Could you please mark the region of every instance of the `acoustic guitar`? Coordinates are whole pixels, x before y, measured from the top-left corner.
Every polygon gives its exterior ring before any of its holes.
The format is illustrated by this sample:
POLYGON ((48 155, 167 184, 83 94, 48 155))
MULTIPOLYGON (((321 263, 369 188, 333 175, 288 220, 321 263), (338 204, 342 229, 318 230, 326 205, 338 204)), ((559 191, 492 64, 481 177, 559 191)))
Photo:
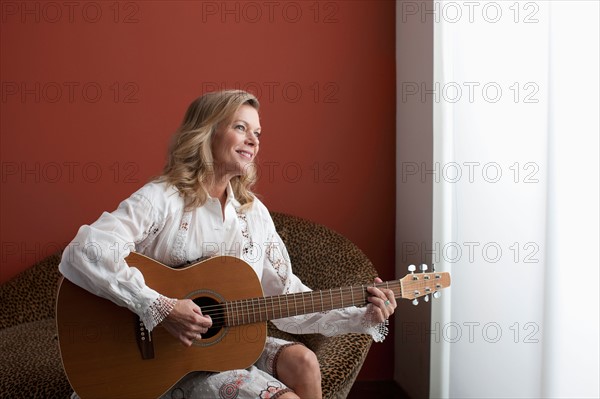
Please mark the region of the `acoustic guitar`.
MULTIPOLYGON (((107 300, 94 295, 63 278, 59 286, 56 315, 60 352, 65 372, 72 387, 82 399, 95 398, 157 398, 166 392, 184 376, 193 371, 222 371, 247 368, 260 357, 266 341, 268 320, 368 304, 368 292, 365 285, 265 297, 259 280, 253 269, 241 259, 228 256, 215 257, 181 269, 173 269, 141 254, 132 253, 125 259, 129 266, 139 268, 149 286, 167 297, 191 299, 200 306, 203 313, 211 316, 214 325, 188 348, 159 325, 150 334, 134 313, 107 300)), ((435 293, 451 284, 448 272, 410 273, 402 279, 374 285, 393 290, 396 298, 413 299, 435 293)))

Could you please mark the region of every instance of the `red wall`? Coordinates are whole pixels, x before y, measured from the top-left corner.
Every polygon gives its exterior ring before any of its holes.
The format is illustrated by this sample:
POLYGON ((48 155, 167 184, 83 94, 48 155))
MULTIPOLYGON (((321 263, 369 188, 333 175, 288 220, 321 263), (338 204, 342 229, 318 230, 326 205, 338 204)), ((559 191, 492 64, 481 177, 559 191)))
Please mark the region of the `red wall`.
MULTIPOLYGON (((262 103, 261 120, 263 128, 260 157, 262 177, 257 190, 270 209, 290 213, 325 224, 351 239, 370 257, 384 280, 394 278, 395 164, 395 98, 394 1, 287 2, 155 1, 125 2, 41 2, 1 1, 0 5, 1 35, 1 253, 0 283, 71 241, 79 225, 95 220, 102 211, 115 209, 117 203, 161 171, 169 137, 176 128, 188 103, 203 92, 217 88, 244 88, 257 94, 262 103)), ((384 344, 374 345, 360 379, 392 379, 393 334, 384 344)))

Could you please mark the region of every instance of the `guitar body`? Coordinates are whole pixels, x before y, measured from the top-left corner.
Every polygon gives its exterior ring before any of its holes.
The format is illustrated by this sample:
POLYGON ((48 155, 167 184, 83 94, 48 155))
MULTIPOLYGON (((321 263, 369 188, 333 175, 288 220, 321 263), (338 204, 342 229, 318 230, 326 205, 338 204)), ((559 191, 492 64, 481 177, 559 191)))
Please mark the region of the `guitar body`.
MULTIPOLYGON (((154 356, 145 360, 140 347, 140 321, 134 313, 107 300, 90 293, 63 278, 59 287, 56 316, 61 356, 66 374, 71 385, 81 398, 156 398, 163 394, 185 375, 193 371, 223 371, 248 367, 256 361, 264 349, 267 331, 266 322, 251 323, 238 326, 223 326, 212 329, 211 335, 195 342, 191 347, 186 347, 159 325, 152 332, 150 338, 146 332, 142 341, 145 346, 150 341, 154 356)), ((263 296, 262 287, 254 270, 240 259, 224 256, 207 260, 183 269, 173 269, 140 254, 131 253, 126 260, 130 266, 138 268, 142 273, 148 286, 168 297, 181 299, 204 300, 215 303, 263 296)))

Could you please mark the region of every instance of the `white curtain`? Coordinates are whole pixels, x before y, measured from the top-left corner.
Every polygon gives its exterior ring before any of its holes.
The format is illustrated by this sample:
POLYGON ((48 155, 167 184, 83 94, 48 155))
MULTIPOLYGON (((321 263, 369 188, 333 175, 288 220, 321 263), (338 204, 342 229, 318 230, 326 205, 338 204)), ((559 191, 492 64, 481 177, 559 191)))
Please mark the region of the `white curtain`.
POLYGON ((432 397, 476 398, 599 397, 599 254, 598 250, 599 164, 599 54, 598 1, 439 1, 419 16, 434 19, 434 85, 421 93, 432 98, 434 106, 434 194, 432 255, 439 268, 452 273, 452 286, 434 306, 430 335, 432 346, 430 392, 432 397))

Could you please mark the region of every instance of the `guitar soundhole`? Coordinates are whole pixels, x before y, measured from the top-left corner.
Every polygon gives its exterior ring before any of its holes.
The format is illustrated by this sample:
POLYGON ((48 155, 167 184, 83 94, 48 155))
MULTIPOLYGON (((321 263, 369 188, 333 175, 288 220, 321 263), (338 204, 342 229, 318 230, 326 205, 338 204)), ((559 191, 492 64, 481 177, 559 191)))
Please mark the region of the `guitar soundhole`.
POLYGON ((225 312, 222 304, 218 303, 214 298, 208 297, 199 297, 192 300, 197 305, 201 308, 203 314, 210 316, 213 322, 212 326, 208 330, 205 334, 202 334, 202 338, 210 338, 218 334, 221 329, 225 326, 225 312))

